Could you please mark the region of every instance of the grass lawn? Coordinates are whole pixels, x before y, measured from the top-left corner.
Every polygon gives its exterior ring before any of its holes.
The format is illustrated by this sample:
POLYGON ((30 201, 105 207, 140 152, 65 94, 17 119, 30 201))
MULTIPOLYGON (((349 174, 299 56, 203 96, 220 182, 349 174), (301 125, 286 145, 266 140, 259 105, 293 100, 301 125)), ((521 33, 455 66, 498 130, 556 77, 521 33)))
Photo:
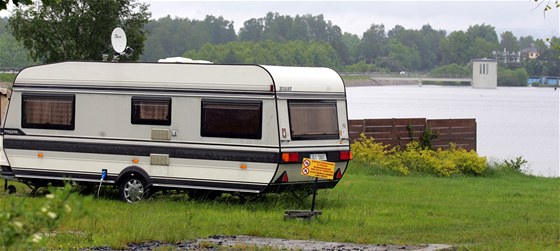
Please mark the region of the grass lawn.
POLYGON ((0 82, 13 82, 16 76, 16 74, 6 73, 0 73, 0 82))
POLYGON ((372 79, 368 76, 364 75, 342 75, 342 79, 345 81, 360 80, 370 80, 372 79))
MULTIPOLYGON (((366 175, 350 171, 334 190, 319 191, 316 209, 323 211, 323 215, 313 221, 293 220, 283 220, 283 211, 287 209, 310 209, 311 197, 302 202, 286 195, 272 195, 255 202, 240 203, 233 197, 225 197, 209 202, 191 200, 185 195, 158 196, 151 200, 135 204, 127 204, 119 201, 107 190, 104 198, 92 200, 86 203, 89 214, 78 219, 64 219, 56 232, 40 245, 50 248, 66 248, 101 246, 108 245, 118 248, 126 247, 127 243, 154 240, 172 242, 216 235, 247 235, 296 239, 307 239, 376 244, 424 244, 431 243, 452 244, 463 250, 558 250, 560 246, 560 179, 531 177, 519 175, 496 175, 489 177, 462 177, 442 178, 427 176, 414 176, 404 177, 384 175, 366 175)), ((0 198, 0 207, 5 209, 9 200, 26 200, 30 203, 42 204, 46 199, 41 197, 9 196, 2 194, 0 198)), ((349 168, 360 168, 353 165, 349 168)))

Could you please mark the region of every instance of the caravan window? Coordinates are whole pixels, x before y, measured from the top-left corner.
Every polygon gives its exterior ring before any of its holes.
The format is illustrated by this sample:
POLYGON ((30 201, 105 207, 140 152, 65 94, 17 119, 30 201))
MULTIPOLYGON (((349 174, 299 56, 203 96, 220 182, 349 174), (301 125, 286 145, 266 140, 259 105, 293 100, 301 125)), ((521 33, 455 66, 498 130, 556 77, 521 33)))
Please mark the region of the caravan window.
POLYGON ((291 132, 291 137, 293 140, 306 139, 336 139, 339 137, 338 132, 338 123, 336 101, 323 101, 301 100, 291 100, 288 102, 291 132))
POLYGON ((25 128, 51 129, 70 130, 74 130, 75 126, 74 124, 75 120, 75 95, 58 95, 50 94, 52 95, 38 94, 22 94, 22 127, 25 128))
POLYGON ((171 98, 153 97, 132 97, 132 108, 131 123, 134 124, 163 125, 171 125, 171 98))
POLYGON ((210 137, 240 138, 255 139, 261 139, 262 135, 262 102, 242 101, 243 102, 233 101, 220 101, 202 100, 201 136, 210 137))

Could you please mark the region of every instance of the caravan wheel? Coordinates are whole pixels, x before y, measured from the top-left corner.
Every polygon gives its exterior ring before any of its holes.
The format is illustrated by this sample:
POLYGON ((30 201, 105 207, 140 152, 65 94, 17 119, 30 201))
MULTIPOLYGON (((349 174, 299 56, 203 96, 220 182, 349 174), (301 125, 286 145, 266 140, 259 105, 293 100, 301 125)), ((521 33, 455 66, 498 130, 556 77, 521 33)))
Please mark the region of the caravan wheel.
POLYGON ((126 177, 119 186, 119 194, 123 200, 129 203, 133 203, 141 201, 147 193, 146 183, 143 179, 134 177, 126 177))

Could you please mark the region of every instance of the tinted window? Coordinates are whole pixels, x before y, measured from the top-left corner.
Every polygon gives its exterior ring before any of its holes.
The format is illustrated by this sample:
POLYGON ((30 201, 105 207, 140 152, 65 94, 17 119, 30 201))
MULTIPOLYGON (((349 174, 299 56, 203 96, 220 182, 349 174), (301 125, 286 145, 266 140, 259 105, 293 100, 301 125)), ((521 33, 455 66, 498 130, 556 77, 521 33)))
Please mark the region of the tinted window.
POLYGON ((288 103, 289 109, 291 138, 294 140, 303 139, 335 139, 339 138, 338 129, 338 123, 336 102, 332 101, 300 101, 290 100, 288 103))
POLYGON ((74 130, 75 103, 75 99, 74 95, 54 95, 32 94, 22 94, 22 128, 54 129, 67 130, 74 130))
POLYGON ((255 139, 261 139, 262 123, 262 102, 250 102, 222 101, 206 101, 202 100, 202 115, 201 136, 212 137, 240 138, 255 139))
POLYGON ((139 124, 162 125, 171 125, 171 98, 149 97, 132 97, 132 113, 131 120, 132 124, 139 124))

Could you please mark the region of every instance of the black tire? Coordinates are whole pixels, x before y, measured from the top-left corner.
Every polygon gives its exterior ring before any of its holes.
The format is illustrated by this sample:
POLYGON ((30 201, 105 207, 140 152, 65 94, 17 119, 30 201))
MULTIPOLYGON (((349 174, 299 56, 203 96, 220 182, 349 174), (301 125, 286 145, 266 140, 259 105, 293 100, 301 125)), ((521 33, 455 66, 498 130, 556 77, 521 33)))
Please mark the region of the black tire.
POLYGON ((10 194, 15 194, 16 192, 16 187, 13 185, 9 185, 7 188, 7 193, 10 194))
POLYGON ((122 200, 129 203, 135 203, 147 198, 149 194, 149 190, 147 186, 147 182, 143 178, 134 176, 130 176, 123 178, 119 185, 119 194, 122 200))

